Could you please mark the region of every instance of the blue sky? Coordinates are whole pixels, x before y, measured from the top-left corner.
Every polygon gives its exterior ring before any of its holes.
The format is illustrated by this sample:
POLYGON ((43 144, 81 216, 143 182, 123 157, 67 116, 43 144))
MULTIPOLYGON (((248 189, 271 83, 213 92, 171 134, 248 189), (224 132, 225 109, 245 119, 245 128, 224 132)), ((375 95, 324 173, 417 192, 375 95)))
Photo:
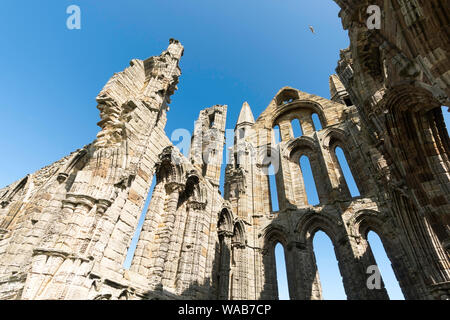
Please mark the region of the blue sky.
MULTIPOLYGON (((237 0, 219 1, 203 0, 181 1, 131 0, 127 1, 107 0, 48 0, 44 1, 2 0, 0 4, 0 25, 1 35, 0 68, 1 108, 0 145, 3 155, 0 159, 0 188, 55 161, 94 140, 98 129, 99 113, 96 107, 95 97, 114 72, 122 71, 133 58, 143 59, 160 53, 167 47, 169 38, 179 39, 185 47, 185 54, 181 63, 183 74, 180 80, 179 89, 173 97, 166 130, 169 135, 178 127, 191 130, 200 110, 216 104, 228 104, 227 128, 234 128, 242 103, 248 101, 256 118, 262 112, 279 89, 288 85, 329 99, 328 76, 334 72, 339 55, 339 50, 348 46, 348 38, 337 15, 339 10, 334 1, 280 0, 237 0), (81 30, 67 30, 66 25, 66 8, 73 3, 81 8, 81 30), (308 25, 313 25, 317 33, 312 35, 308 25)), ((324 258, 334 258, 324 254, 324 258)))
POLYGON ((218 104, 228 104, 228 128, 234 128, 242 103, 248 100, 256 117, 263 111, 280 88, 288 85, 329 98, 328 77, 334 71, 340 48, 348 47, 348 39, 337 16, 338 8, 331 0, 324 6, 321 1, 291 0, 245 0, 216 1, 204 0, 182 1, 167 0, 125 1, 59 0, 33 1, 1 0, 0 21, 1 35, 0 83, 2 90, 1 125, 2 145, 8 156, 1 158, 0 163, 5 170, 0 174, 0 185, 6 185, 60 158, 92 141, 98 131, 99 112, 96 108, 95 97, 114 72, 122 71, 134 57, 142 59, 162 53, 171 37, 179 39, 186 48, 181 64, 183 73, 178 90, 174 96, 166 130, 169 134, 178 128, 192 129, 199 112, 203 108, 218 104), (81 8, 82 18, 81 30, 67 30, 66 25, 66 7, 75 3, 81 8), (319 34, 313 35, 307 27, 311 24, 319 34))

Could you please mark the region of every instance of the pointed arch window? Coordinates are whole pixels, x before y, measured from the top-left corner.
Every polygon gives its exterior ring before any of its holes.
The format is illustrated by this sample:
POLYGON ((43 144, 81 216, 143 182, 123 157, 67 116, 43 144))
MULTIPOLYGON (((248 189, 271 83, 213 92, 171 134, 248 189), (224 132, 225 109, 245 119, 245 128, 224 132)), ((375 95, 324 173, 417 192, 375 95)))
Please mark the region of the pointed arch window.
POLYGON ((215 123, 215 113, 213 113, 209 115, 209 127, 210 129, 214 127, 215 123))
POLYGON ((303 136, 303 132, 301 126, 300 120, 295 118, 291 121, 291 125, 293 134, 293 138, 295 138, 303 136))
POLYGON ((239 139, 243 139, 245 136, 245 128, 240 128, 242 129, 239 129, 238 133, 239 139))
POLYGON ((441 108, 444 118, 444 122, 446 126, 448 134, 450 135, 450 108, 442 106, 441 108))
POLYGON ((278 211, 279 209, 278 196, 276 180, 276 173, 273 165, 271 164, 270 164, 267 171, 268 175, 269 187, 270 199, 271 207, 271 211, 278 211))
POLYGON ((242 221, 238 221, 240 222, 236 222, 233 229, 233 243, 242 246, 244 246, 246 242, 245 237, 245 230, 243 226, 242 221))
POLYGON ((281 141, 281 133, 279 125, 275 125, 273 128, 272 133, 272 141, 274 145, 278 145, 281 141))
POLYGON ((275 247, 275 254, 276 274, 277 278, 278 296, 278 300, 290 300, 288 284, 286 267, 286 263, 284 247, 279 241, 275 247))
POLYGON ((338 146, 336 146, 334 151, 340 167, 342 173, 346 182, 348 188, 352 197, 358 197, 360 196, 360 192, 358 187, 353 176, 347 160, 344 152, 342 148, 338 146))
POLYGON ((347 106, 352 106, 353 104, 350 98, 348 96, 344 98, 344 102, 346 105, 347 106))
POLYGON ((310 163, 310 162, 309 158, 305 155, 303 155, 300 159, 300 166, 303 178, 308 204, 312 205, 316 205, 320 204, 316 184, 310 163))
POLYGON ((386 253, 385 249, 381 240, 377 233, 373 231, 369 231, 367 235, 367 240, 377 265, 387 292, 391 300, 403 300, 405 299, 401 289, 399 283, 393 270, 391 262, 386 253))
POLYGON ((130 269, 131 265, 136 250, 140 235, 142 230, 152 197, 153 192, 156 186, 156 175, 154 175, 151 186, 150 186, 148 195, 138 222, 136 230, 129 247, 127 253, 123 266, 124 269, 130 269))
POLYGON ((313 241, 313 248, 319 275, 322 292, 322 298, 325 300, 346 300, 347 298, 343 284, 342 277, 340 273, 339 266, 332 241, 326 233, 322 231, 318 231, 314 236, 313 241))
POLYGON ((315 131, 319 131, 323 129, 323 128, 319 115, 317 113, 313 113, 311 116, 314 126, 315 131))

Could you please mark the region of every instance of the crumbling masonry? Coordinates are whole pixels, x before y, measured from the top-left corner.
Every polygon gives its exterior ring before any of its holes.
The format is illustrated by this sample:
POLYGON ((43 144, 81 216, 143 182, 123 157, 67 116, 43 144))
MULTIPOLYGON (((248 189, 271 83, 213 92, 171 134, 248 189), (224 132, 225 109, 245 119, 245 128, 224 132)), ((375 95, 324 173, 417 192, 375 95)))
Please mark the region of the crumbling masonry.
POLYGON ((234 145, 226 169, 224 198, 218 192, 225 137, 226 106, 214 106, 200 112, 194 131, 189 159, 182 155, 164 134, 171 95, 175 92, 181 71, 178 65, 183 52, 181 44, 174 39, 160 56, 132 61, 130 67, 112 77, 97 97, 101 130, 91 144, 5 188, 0 190, 0 299, 278 299, 274 251, 275 244, 282 243, 285 252, 290 298, 295 299, 320 299, 322 295, 312 244, 315 231, 325 231, 333 242, 346 293, 349 299, 388 299, 385 288, 370 290, 366 284, 368 266, 376 264, 366 237, 370 229, 380 236, 406 299, 449 299, 450 295, 450 183, 449 140, 440 106, 449 106, 450 83, 449 36, 450 1, 444 0, 336 0, 342 9, 339 14, 351 40, 350 48, 342 51, 336 74, 330 77, 331 100, 286 87, 280 90, 256 121, 247 102, 243 105, 236 128, 234 145), (154 176, 156 183, 130 270, 123 270, 123 264, 154 176), (299 158, 308 156, 316 183, 320 204, 309 205, 299 158), (337 146, 343 149, 361 195, 352 198, 335 153, 337 146), (367 7, 377 4, 383 9, 381 30, 369 30, 366 25, 367 7), (270 187, 278 190, 279 211, 273 212, 270 187), (290 123, 294 118, 300 121, 303 135, 295 137, 290 123), (276 186, 270 185, 268 169, 271 164, 276 168, 276 186), (275 126, 280 128, 281 142, 274 140, 275 126), (316 113, 323 128, 314 125, 311 117, 316 113))

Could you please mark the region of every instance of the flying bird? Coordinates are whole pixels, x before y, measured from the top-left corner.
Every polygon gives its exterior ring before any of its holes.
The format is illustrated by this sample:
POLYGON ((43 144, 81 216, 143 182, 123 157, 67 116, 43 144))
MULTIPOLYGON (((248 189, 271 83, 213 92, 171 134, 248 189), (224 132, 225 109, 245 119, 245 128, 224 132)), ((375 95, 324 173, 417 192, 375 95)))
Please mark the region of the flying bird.
POLYGON ((317 34, 316 33, 313 27, 311 26, 309 26, 309 28, 313 34, 317 34))

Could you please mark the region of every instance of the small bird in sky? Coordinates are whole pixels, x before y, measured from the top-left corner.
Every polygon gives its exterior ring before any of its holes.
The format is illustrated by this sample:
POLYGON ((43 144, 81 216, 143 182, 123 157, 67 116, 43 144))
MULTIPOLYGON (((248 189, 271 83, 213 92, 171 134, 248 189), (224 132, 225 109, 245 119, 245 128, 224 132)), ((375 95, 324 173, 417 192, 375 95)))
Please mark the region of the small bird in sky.
POLYGON ((309 26, 309 28, 313 34, 317 34, 316 33, 314 29, 313 26, 309 26))

